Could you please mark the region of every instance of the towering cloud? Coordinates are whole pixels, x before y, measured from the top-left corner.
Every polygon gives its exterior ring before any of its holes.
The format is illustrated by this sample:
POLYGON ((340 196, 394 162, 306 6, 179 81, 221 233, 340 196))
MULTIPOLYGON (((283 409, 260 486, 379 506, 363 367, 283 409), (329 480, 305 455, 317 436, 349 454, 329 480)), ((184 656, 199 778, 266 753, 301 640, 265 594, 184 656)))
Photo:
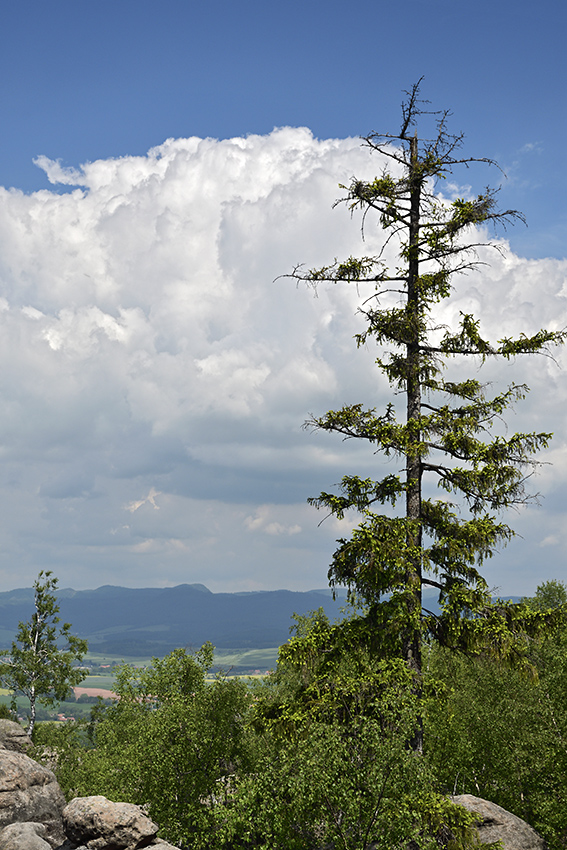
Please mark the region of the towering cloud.
MULTIPOLYGON (((359 219, 331 206, 353 174, 368 178, 383 165, 354 139, 316 141, 307 130, 283 128, 267 135, 221 141, 198 138, 169 140, 143 157, 102 160, 69 170, 41 156, 36 161, 60 191, 34 193, 0 190, 0 507, 0 576, 3 587, 30 584, 39 568, 53 568, 65 586, 90 587, 106 583, 136 585, 202 581, 215 590, 323 586, 334 538, 346 531, 331 522, 316 527, 320 518, 304 501, 354 468, 364 472, 382 462, 364 449, 300 430, 307 415, 352 400, 379 406, 391 395, 373 367, 373 351, 356 351, 352 338, 361 325, 355 309, 366 292, 324 287, 316 294, 280 276, 300 261, 312 266, 353 253, 375 253, 380 247, 380 231, 368 221, 362 247, 359 219)), ((506 590, 533 588, 529 570, 535 558, 548 563, 551 578, 566 548, 562 483, 567 464, 564 453, 566 376, 555 362, 542 359, 489 370, 491 379, 530 383, 535 390, 511 427, 555 429, 554 466, 546 468, 537 486, 548 494, 544 509, 519 516, 525 540, 494 566, 494 581, 506 590)), ((505 251, 481 257, 492 264, 464 278, 444 320, 472 307, 492 335, 567 325, 567 263, 554 260, 526 261, 505 251)))

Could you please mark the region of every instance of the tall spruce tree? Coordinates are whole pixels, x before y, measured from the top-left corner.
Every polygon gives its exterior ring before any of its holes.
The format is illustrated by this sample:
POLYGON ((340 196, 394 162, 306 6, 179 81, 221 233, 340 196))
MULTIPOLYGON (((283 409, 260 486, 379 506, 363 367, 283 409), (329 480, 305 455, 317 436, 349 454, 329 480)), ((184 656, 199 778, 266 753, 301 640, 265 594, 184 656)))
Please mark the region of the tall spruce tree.
MULTIPOLYGON (((376 362, 398 395, 406 395, 405 418, 398 420, 393 402, 382 413, 355 403, 310 419, 307 426, 370 442, 373 451, 402 459, 402 469, 379 480, 351 475, 343 477, 338 495, 325 492, 308 501, 341 519, 352 508, 363 516, 349 539, 340 539, 329 570, 330 585, 345 585, 366 603, 369 641, 386 654, 404 658, 419 688, 422 641, 427 634, 448 645, 502 652, 518 647, 531 624, 528 611, 490 602, 487 584, 479 570, 483 561, 515 533, 498 515, 500 511, 529 500, 525 483, 536 463, 534 453, 548 445, 551 433, 518 433, 504 437, 495 426, 507 408, 526 395, 527 386, 514 384, 490 398, 486 386, 474 377, 449 380, 442 374, 448 360, 465 355, 482 360, 542 352, 564 341, 566 333, 547 331, 491 342, 482 335, 478 318, 463 313, 456 329, 439 328, 435 315, 438 304, 451 297, 453 285, 460 275, 479 266, 477 249, 485 243, 482 226, 523 219, 516 210, 499 211, 493 189, 473 197, 445 201, 436 192, 437 182, 461 165, 492 160, 459 156, 462 137, 447 133, 448 113, 427 113, 419 96, 420 81, 406 95, 399 134, 371 134, 364 142, 392 163, 371 182, 353 179, 342 199, 352 211, 361 211, 367 228, 374 212, 386 235, 384 244, 398 246, 399 266, 388 270, 382 255, 351 258, 317 269, 294 268, 291 277, 316 285, 322 282, 353 284, 362 290, 365 328, 356 338, 359 347, 373 340, 382 352, 376 362), (443 613, 438 617, 422 608, 422 587, 437 588, 443 613), (433 139, 420 139, 417 128, 419 117, 435 115, 435 131, 433 139), (428 496, 432 477, 446 494, 445 499, 428 496), (402 510, 381 512, 377 506, 389 504, 398 508, 402 510)), ((421 747, 419 731, 415 745, 421 747)))

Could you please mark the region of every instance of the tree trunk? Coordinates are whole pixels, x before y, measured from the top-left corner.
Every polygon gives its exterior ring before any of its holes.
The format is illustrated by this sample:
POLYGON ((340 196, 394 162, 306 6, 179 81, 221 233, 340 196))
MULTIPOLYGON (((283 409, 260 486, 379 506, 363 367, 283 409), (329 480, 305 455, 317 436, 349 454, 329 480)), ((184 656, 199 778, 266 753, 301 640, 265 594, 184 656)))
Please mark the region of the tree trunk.
POLYGON ((36 699, 35 686, 32 685, 30 691, 29 695, 30 709, 30 718, 26 733, 31 737, 34 729, 36 718, 36 699))
MULTIPOLYGON (((420 434, 417 428, 412 440, 416 448, 408 450, 406 458, 406 518, 412 522, 407 538, 408 550, 406 585, 408 592, 408 629, 403 638, 403 651, 406 662, 414 677, 414 688, 417 696, 421 697, 421 643, 422 573, 421 550, 422 543, 421 516, 421 459, 418 449, 420 434)), ((417 172, 418 156, 417 136, 410 140, 411 167, 410 172, 410 215, 407 305, 408 337, 406 350, 407 364, 407 422, 418 421, 421 413, 420 349, 419 328, 419 231, 421 188, 421 180, 417 172)), ((423 746, 422 723, 420 717, 412 746, 421 753, 423 746)))

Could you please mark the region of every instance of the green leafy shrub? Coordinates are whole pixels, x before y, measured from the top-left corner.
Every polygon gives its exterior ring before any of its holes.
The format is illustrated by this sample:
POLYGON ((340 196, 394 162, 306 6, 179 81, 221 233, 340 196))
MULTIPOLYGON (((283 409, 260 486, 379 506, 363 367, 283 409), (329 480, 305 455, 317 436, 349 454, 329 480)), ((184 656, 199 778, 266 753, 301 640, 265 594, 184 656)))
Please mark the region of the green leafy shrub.
POLYGON ((416 716, 402 708, 388 730, 378 719, 364 718, 346 726, 338 722, 305 721, 296 727, 292 736, 283 738, 275 733, 265 733, 254 773, 236 780, 233 797, 216 809, 218 842, 232 848, 257 848, 261 850, 298 850, 326 847, 348 850, 407 848, 438 850, 441 845, 456 848, 475 846, 474 817, 436 792, 434 777, 425 759, 407 746, 416 716))
POLYGON ((49 749, 57 751, 56 774, 67 796, 102 794, 113 800, 147 805, 149 814, 160 826, 164 837, 173 842, 196 843, 211 831, 212 805, 223 779, 246 761, 244 722, 249 700, 246 685, 238 680, 219 677, 209 684, 205 678, 213 663, 213 646, 206 645, 193 654, 179 648, 163 659, 153 658, 151 667, 142 671, 126 664, 119 670, 115 690, 118 698, 112 706, 95 706, 91 725, 66 724, 56 729, 40 728, 37 739, 49 757, 49 749))
POLYGON ((437 650, 431 654, 430 670, 445 688, 445 698, 438 693, 429 703, 425 713, 426 737, 426 754, 443 788, 450 793, 470 793, 491 800, 529 822, 557 850, 567 846, 567 715, 565 711, 565 695, 567 691, 567 632, 559 632, 533 644, 530 655, 534 670, 531 676, 525 670, 507 667, 485 658, 472 660, 437 650))
POLYGON ((17 720, 15 715, 7 704, 3 702, 0 702, 0 719, 17 720))

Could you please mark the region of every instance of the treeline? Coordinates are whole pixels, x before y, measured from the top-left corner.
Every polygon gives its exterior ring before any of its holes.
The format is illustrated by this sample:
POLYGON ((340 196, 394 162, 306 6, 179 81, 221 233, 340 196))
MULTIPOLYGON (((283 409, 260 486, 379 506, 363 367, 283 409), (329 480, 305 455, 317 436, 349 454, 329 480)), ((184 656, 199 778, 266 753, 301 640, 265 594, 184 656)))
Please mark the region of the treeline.
MULTIPOLYGON (((504 664, 487 655, 470 659, 433 645, 425 650, 423 694, 413 694, 404 662, 373 657, 357 639, 358 617, 333 626, 321 611, 297 619, 294 636, 281 650, 277 669, 263 681, 249 682, 218 675, 211 684, 204 681, 213 663, 213 647, 207 644, 194 654, 179 649, 144 670, 125 665, 117 675, 117 702, 94 707, 88 723, 38 724, 34 734, 37 756, 57 754, 55 771, 67 797, 97 794, 148 806, 149 814, 161 826, 163 836, 179 846, 233 848, 310 848, 329 846, 350 848, 415 846, 434 849, 450 835, 453 847, 471 845, 470 816, 450 803, 448 795, 467 792, 492 800, 531 823, 556 850, 567 845, 567 712, 567 628, 562 625, 530 642, 520 666, 504 664), (417 718, 423 718, 425 748, 422 756, 409 746, 417 718)), ((548 581, 527 604, 533 609, 564 610, 567 597, 564 585, 548 581)))

